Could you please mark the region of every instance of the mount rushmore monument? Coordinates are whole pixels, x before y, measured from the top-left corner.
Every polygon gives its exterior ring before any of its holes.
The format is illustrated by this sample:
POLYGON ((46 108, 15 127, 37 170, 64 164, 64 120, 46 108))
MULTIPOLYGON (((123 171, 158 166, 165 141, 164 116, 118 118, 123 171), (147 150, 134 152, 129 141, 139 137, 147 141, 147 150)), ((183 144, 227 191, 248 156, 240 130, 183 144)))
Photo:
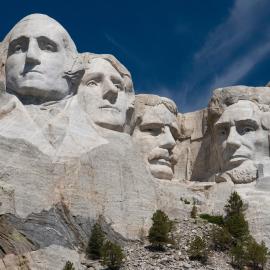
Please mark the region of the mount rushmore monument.
POLYGON ((80 270, 80 254, 85 250, 93 224, 99 219, 108 238, 118 240, 122 245, 137 238, 141 229, 148 230, 151 226, 151 217, 157 209, 163 210, 171 219, 188 217, 193 206, 185 204, 181 198, 196 203, 200 213, 221 214, 231 192, 235 190, 240 194, 244 202, 251 233, 258 241, 264 240, 270 248, 270 165, 269 142, 270 118, 270 87, 233 86, 214 90, 207 108, 186 114, 179 113, 175 103, 168 98, 144 94, 136 95, 130 72, 113 55, 88 53, 79 54, 73 41, 62 25, 46 15, 34 14, 26 17, 16 24, 0 45, 0 259, 0 269, 17 269, 22 253, 29 269, 62 269, 65 261, 70 260, 80 270))

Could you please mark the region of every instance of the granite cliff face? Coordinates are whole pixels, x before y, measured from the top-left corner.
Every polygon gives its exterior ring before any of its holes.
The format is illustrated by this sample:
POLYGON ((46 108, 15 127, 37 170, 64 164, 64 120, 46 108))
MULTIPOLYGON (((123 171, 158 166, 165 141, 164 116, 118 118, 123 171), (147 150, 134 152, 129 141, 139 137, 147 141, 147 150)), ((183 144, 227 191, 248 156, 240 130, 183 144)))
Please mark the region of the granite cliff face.
POLYGON ((241 195, 247 208, 246 215, 253 236, 258 240, 263 240, 270 246, 269 228, 270 224, 270 212, 267 207, 269 199, 269 122, 270 88, 237 86, 215 90, 207 109, 180 115, 173 100, 153 95, 135 95, 130 72, 112 55, 98 55, 90 53, 79 54, 70 36, 61 25, 46 15, 35 14, 22 19, 11 31, 0 45, 0 214, 0 269, 18 269, 19 265, 30 269, 62 269, 67 260, 72 261, 78 269, 90 235, 91 228, 96 221, 100 221, 108 239, 115 239, 123 245, 137 238, 141 229, 148 230, 151 225, 151 217, 155 210, 162 209, 172 218, 180 219, 189 216, 192 205, 186 205, 180 198, 196 203, 200 212, 222 214, 224 205, 231 192, 235 189, 241 195))

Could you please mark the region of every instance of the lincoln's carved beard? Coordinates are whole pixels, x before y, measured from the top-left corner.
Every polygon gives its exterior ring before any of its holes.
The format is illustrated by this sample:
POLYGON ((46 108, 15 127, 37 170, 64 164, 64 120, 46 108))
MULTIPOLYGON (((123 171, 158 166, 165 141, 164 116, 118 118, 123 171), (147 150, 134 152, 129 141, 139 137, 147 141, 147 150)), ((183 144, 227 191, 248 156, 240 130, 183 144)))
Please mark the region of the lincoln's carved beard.
POLYGON ((252 182, 257 179, 257 167, 253 164, 248 164, 250 165, 246 165, 240 166, 229 171, 226 171, 226 172, 231 178, 234 183, 237 184, 249 183, 252 182))

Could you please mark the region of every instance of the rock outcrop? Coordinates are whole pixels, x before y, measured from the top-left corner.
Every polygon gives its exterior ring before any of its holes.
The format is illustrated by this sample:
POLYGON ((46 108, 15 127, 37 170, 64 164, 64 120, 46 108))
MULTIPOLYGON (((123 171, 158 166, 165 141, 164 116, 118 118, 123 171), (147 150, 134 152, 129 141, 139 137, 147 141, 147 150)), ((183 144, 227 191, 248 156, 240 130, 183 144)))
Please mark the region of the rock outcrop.
POLYGON ((215 90, 207 108, 195 112, 180 114, 173 100, 153 95, 135 95, 130 72, 112 55, 97 55, 90 53, 79 54, 73 41, 65 29, 57 22, 45 15, 35 14, 26 17, 15 26, 0 45, 0 259, 0 269, 17 269, 22 266, 26 269, 48 269, 61 270, 67 260, 72 261, 77 269, 81 269, 82 260, 93 224, 99 219, 108 239, 116 240, 124 246, 137 239, 141 230, 147 231, 151 225, 151 217, 157 209, 163 210, 171 219, 188 217, 193 203, 197 205, 199 212, 223 214, 223 208, 231 192, 235 189, 241 196, 247 209, 246 214, 252 235, 258 240, 263 240, 270 246, 269 226, 270 214, 268 207, 270 187, 269 122, 270 88, 237 86, 215 90), (191 205, 184 204, 184 200, 190 201, 191 205))

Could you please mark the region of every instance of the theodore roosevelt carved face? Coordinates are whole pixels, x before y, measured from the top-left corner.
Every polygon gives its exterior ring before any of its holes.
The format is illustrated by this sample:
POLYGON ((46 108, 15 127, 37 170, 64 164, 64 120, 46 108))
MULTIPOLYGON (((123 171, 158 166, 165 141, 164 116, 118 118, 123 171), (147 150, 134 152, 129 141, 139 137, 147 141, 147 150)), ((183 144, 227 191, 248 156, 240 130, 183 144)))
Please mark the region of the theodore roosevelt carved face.
POLYGON ((72 74, 68 74, 78 54, 75 46, 69 35, 61 25, 46 15, 35 14, 26 17, 17 24, 10 35, 8 53, 6 63, 6 76, 7 88, 21 95, 26 95, 48 100, 59 100, 70 94, 72 81, 69 77, 72 74))
POLYGON ((79 96, 81 104, 84 109, 91 117, 96 124, 102 127, 116 131, 123 132, 126 123, 127 113, 134 105, 134 91, 130 75, 126 68, 122 65, 111 55, 101 55, 85 54, 85 61, 86 71, 83 79, 84 89, 80 90, 79 96))
POLYGON ((176 160, 175 156, 172 151, 176 143, 176 140, 178 136, 177 117, 177 109, 173 101, 153 95, 137 95, 135 101, 135 106, 134 129, 132 137, 142 155, 144 163, 154 177, 160 179, 172 180, 173 176, 173 171, 176 160))

